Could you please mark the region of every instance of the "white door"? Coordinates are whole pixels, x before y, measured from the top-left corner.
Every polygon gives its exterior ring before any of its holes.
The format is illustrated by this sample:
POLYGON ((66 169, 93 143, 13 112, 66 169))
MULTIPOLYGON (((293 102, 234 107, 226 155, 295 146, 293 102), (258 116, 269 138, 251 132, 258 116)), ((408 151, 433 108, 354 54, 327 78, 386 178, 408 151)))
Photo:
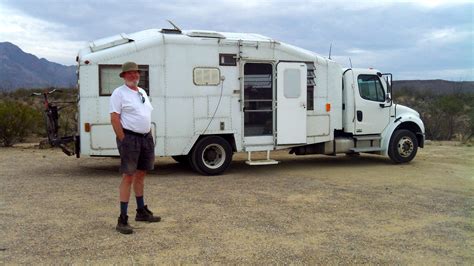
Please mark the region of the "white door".
POLYGON ((307 84, 307 67, 305 63, 291 63, 281 62, 277 64, 277 111, 276 115, 277 127, 277 145, 306 143, 306 124, 307 84))
POLYGON ((355 117, 355 135, 374 134, 380 134, 385 128, 388 125, 390 116, 390 108, 385 107, 389 105, 386 102, 386 93, 381 81, 377 75, 365 74, 360 74, 357 78, 357 84, 355 96, 355 107, 356 112, 355 117))

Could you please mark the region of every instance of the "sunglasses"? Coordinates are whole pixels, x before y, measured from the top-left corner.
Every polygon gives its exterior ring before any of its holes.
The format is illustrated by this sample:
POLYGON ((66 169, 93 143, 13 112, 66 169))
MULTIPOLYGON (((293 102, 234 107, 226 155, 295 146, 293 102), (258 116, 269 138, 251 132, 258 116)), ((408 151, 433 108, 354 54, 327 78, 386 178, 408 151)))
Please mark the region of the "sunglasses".
POLYGON ((138 93, 141 99, 142 103, 145 103, 145 98, 141 92, 139 90, 138 93))

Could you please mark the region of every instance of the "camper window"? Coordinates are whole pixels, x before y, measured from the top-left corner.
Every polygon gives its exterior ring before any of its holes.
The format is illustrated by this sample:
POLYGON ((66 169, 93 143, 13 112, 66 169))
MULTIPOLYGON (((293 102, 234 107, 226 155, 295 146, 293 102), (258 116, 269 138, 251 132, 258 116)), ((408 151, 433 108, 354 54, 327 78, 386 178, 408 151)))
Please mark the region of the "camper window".
POLYGON ((314 110, 314 104, 313 99, 314 101, 314 97, 315 77, 316 79, 315 72, 315 68, 314 63, 310 62, 305 64, 307 64, 307 110, 309 111, 314 110))
MULTIPOLYGON (((119 77, 121 70, 121 65, 110 65, 101 64, 99 67, 99 96, 110 96, 115 88, 119 87, 119 86, 123 85, 123 79, 119 77)), ((146 91, 149 96, 149 65, 139 65, 140 73, 140 81, 138 85, 140 87, 146 91)))
POLYGON ((195 85, 200 86, 215 86, 220 84, 220 71, 218 68, 204 67, 198 67, 193 69, 193 81, 195 85))
POLYGON ((219 54, 219 65, 224 66, 236 66, 237 64, 237 55, 235 54, 219 54))

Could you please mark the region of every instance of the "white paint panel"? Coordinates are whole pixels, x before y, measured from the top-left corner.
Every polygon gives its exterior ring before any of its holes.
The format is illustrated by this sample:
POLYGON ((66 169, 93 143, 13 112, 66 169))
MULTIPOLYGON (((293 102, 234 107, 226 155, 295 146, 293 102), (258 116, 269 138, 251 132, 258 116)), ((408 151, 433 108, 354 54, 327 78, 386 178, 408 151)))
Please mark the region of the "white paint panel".
POLYGON ((211 134, 218 133, 233 132, 231 120, 229 118, 221 117, 215 117, 211 121, 211 117, 207 118, 196 118, 195 121, 195 131, 194 133, 199 135, 202 134, 211 134), (220 122, 224 123, 224 130, 220 129, 220 122))
POLYGON ((94 150, 104 150, 117 149, 116 138, 116 137, 111 124, 92 124, 91 127, 90 135, 91 139, 91 148, 94 150))
POLYGON ((215 96, 209 96, 208 99, 207 111, 207 115, 208 117, 212 117, 215 112, 215 116, 219 116, 223 117, 230 116, 230 97, 228 96, 221 96, 223 97, 215 96), (219 100, 220 98, 220 102, 219 104, 219 100))
POLYGON ((326 136, 330 134, 330 116, 328 115, 322 115, 318 116, 308 116, 307 119, 307 128, 308 126, 307 134, 309 137, 320 136, 326 136))
POLYGON ((194 114, 193 113, 193 98, 167 98, 166 101, 166 136, 178 137, 191 136, 194 134, 193 129, 194 114))

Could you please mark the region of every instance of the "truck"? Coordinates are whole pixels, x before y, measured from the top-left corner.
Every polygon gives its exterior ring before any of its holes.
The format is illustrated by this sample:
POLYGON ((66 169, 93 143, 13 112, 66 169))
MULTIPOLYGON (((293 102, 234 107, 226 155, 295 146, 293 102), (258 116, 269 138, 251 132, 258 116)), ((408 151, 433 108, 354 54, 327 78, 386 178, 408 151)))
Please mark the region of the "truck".
POLYGON ((230 166, 234 152, 246 152, 248 165, 263 165, 278 164, 270 156, 272 151, 287 149, 294 155, 321 154, 325 155, 370 153, 389 157, 395 163, 409 163, 424 144, 425 130, 418 111, 392 102, 392 75, 372 68, 345 68, 336 62, 312 52, 259 34, 223 32, 204 30, 182 30, 176 27, 167 29, 150 29, 128 34, 124 33, 90 42, 87 47, 80 50, 76 58, 78 69, 78 134, 74 138, 76 155, 89 157, 118 156, 115 135, 110 122, 109 101, 113 90, 124 83, 119 76, 122 64, 127 61, 135 61, 140 67, 140 87, 146 91, 154 108, 152 112, 152 130, 156 156, 170 156, 178 162, 190 165, 194 171, 204 175, 222 174, 230 166), (257 152, 263 152, 265 159, 252 158, 257 152))

